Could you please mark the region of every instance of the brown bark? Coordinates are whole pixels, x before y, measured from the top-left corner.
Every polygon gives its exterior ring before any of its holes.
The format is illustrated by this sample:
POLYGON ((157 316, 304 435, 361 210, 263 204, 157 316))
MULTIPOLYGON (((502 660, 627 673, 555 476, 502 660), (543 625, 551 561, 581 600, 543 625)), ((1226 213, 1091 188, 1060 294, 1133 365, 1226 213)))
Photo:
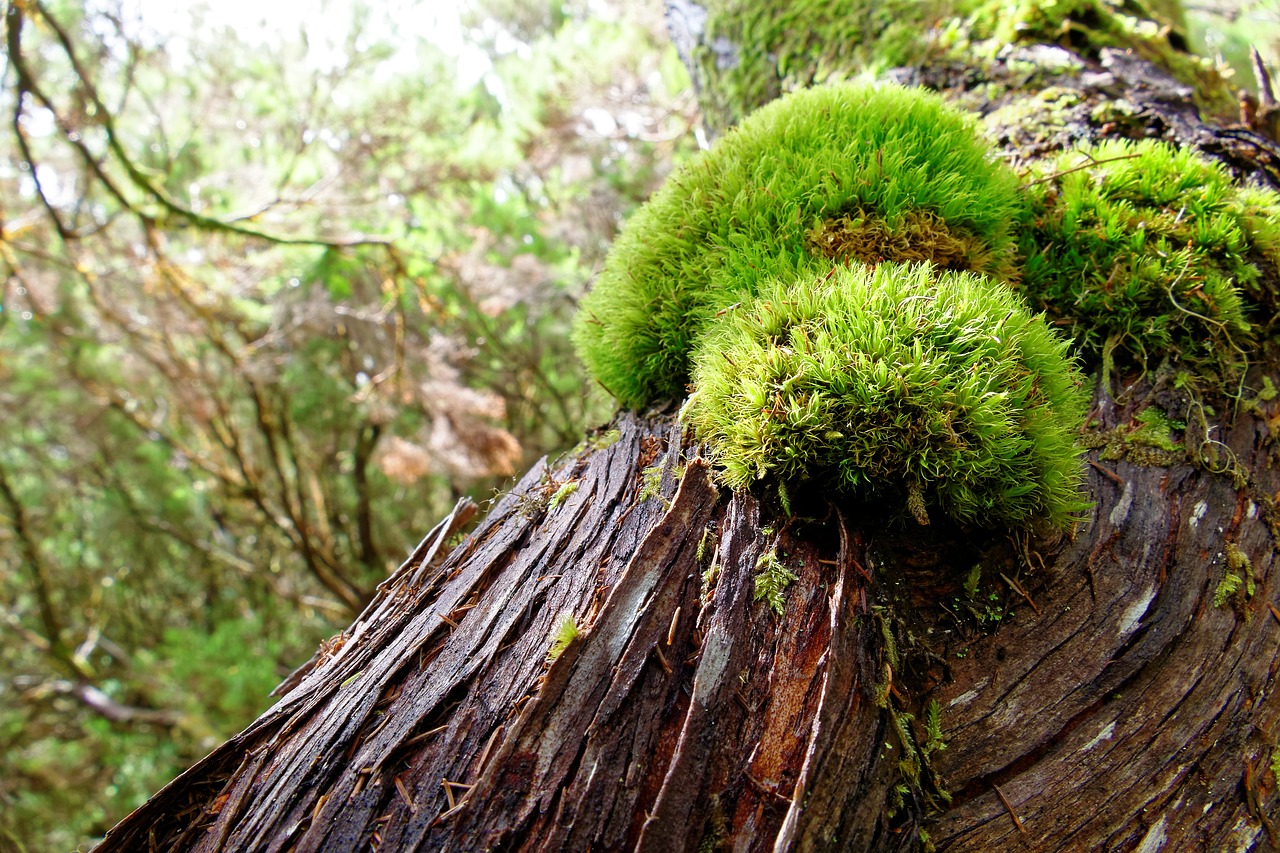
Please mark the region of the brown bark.
MULTIPOLYGON (((98 850, 898 850, 933 844, 944 850, 1275 850, 1280 842, 1274 762, 1280 761, 1280 590, 1275 557, 1280 473, 1273 466, 1280 401, 1261 402, 1212 433, 1230 464, 1150 467, 1089 457, 1087 490, 1096 505, 1072 536, 1049 541, 1009 532, 916 527, 866 506, 798 495, 798 518, 786 518, 767 495, 717 491, 708 465, 665 416, 621 416, 615 444, 535 467, 446 558, 435 560, 425 547, 446 538, 448 525, 390 580, 362 616, 295 679, 277 705, 117 826, 98 850), (781 616, 753 597, 758 560, 771 549, 795 574, 781 616), (1251 566, 1257 592, 1214 606, 1226 563, 1244 554, 1251 566), (929 701, 938 702, 947 748, 910 759, 928 739, 922 724, 929 701), (583 629, 552 664, 545 663, 553 627, 568 612, 583 629), (982 613, 962 591, 972 566, 980 563, 992 611, 982 613), (555 509, 548 496, 571 479, 579 488, 555 509), (645 469, 661 464, 661 488, 649 496, 645 469)), ((1126 94, 1151 133, 1225 157, 1240 172, 1266 173, 1275 163, 1272 143, 1246 131, 1217 131, 1200 123, 1156 70, 1123 54, 1106 54, 1076 86, 1094 99, 1126 94)), ((1128 422, 1152 388, 1143 379, 1115 400, 1099 390, 1092 417, 1102 432, 1128 422)), ((914 78, 947 89, 946 69, 924 68, 914 78)), ((1275 376, 1274 352, 1255 358, 1275 376)))
MULTIPOLYGON (((854 507, 830 507, 829 516, 780 530, 778 545, 796 574, 781 618, 752 598, 757 559, 772 543, 761 527, 787 523, 749 494, 717 494, 701 461, 664 419, 623 418, 621 439, 606 449, 533 470, 426 580, 409 563, 321 663, 260 720, 181 777, 113 831, 101 850, 609 849, 692 850, 713 837, 746 849, 895 849, 910 845, 923 807, 912 790, 896 821, 885 816, 901 747, 874 693, 888 663, 882 628, 890 626, 903 663, 889 701, 899 713, 939 700, 948 748, 933 759, 938 782, 956 792, 950 808, 924 825, 942 849, 1152 849, 1154 839, 1178 840, 1178 849, 1268 849, 1267 814, 1277 800, 1268 762, 1280 721, 1274 681, 1280 632, 1269 507, 1280 477, 1266 465, 1274 407, 1263 417, 1246 417, 1223 438, 1256 482, 1240 491, 1230 477, 1190 467, 1091 469, 1092 518, 1053 558, 1004 536, 898 530, 854 507), (969 567, 977 560, 1018 582, 1029 598, 1007 588, 1013 612, 988 636, 947 612, 969 567), (1212 606, 1228 541, 1251 556, 1259 593, 1242 609, 1212 606), (584 631, 549 668, 544 663, 553 624, 565 612, 577 613, 584 631), (664 472, 661 494, 637 502, 645 467, 659 456, 664 472), (545 508, 549 484, 580 478, 579 488, 558 510, 545 508), (711 591, 702 588, 701 574, 715 560, 721 572, 711 591)), ((1103 407, 1106 424, 1124 421, 1123 409, 1103 407)))

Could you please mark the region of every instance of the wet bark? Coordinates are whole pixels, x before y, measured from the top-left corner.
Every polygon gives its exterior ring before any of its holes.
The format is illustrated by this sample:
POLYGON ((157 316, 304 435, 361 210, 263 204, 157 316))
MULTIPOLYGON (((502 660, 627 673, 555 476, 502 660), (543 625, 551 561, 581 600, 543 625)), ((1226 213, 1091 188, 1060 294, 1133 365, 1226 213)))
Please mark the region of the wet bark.
MULTIPOLYGON (((714 486, 711 466, 666 415, 621 415, 613 444, 535 466, 447 556, 447 522, 388 580, 364 614, 290 682, 278 704, 118 825, 98 850, 901 850, 1275 850, 1280 841, 1275 763, 1280 763, 1280 586, 1276 566, 1279 402, 1273 399, 1210 426, 1184 462, 1148 467, 1089 453, 1087 490, 1095 505, 1072 535, 1042 540, 1015 532, 915 526, 870 507, 813 494, 797 496, 797 517, 785 517, 768 494, 731 494, 714 486), (759 561, 770 551, 795 574, 779 614, 754 596, 759 561), (1245 557, 1257 589, 1214 603, 1225 571, 1245 557), (567 613, 582 631, 553 662, 547 661, 552 631, 567 613), (936 701, 946 749, 922 725, 936 701), (556 507, 549 497, 570 480, 578 488, 556 507)), ((1267 181, 1276 168, 1275 144, 1247 129, 1205 126, 1167 75, 1126 54, 1105 53, 1059 83, 1086 93, 1090 103, 1123 96, 1140 109, 1125 129, 1193 145, 1267 181)), ((1116 398, 1099 388, 1091 418, 1101 434, 1125 423, 1160 386, 1140 379, 1116 398)), ((1015 127, 1004 142, 1025 154, 1106 132, 1083 112, 1054 139, 1027 139, 1015 127)), ((965 69, 938 64, 899 74, 970 100, 965 69)), ((1258 353, 1256 371, 1277 375, 1275 353, 1258 353)))

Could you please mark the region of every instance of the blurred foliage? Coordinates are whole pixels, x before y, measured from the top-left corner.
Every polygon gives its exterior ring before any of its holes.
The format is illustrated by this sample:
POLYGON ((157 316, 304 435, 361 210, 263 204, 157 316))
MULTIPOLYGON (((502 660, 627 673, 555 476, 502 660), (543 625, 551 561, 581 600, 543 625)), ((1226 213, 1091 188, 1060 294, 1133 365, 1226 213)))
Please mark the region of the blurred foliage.
POLYGON ((458 37, 406 25, 439 4, 324 4, 283 31, 229 25, 201 6, 168 30, 110 0, 7 3, 0 186, 0 633, 0 850, 53 850, 85 845, 182 769, 266 708, 268 691, 324 637, 341 629, 421 534, 463 494, 483 497, 538 456, 572 444, 610 405, 583 378, 568 342, 569 313, 627 211, 645 197, 689 147, 695 113, 684 72, 664 39, 659 3, 473 1, 460 11, 458 37))
POLYGON ((1250 56, 1251 47, 1257 49, 1274 77, 1276 68, 1280 66, 1280 0, 1191 0, 1182 4, 1191 48, 1201 54, 1217 60, 1231 68, 1234 74, 1232 81, 1236 87, 1257 91, 1258 83, 1253 72, 1250 56))

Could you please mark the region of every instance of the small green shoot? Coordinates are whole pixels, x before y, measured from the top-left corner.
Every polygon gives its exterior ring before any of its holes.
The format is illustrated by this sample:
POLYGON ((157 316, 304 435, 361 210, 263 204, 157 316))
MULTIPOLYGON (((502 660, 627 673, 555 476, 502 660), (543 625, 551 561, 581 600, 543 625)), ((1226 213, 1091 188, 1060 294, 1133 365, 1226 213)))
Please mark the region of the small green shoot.
POLYGON ((579 634, 580 630, 572 613, 565 613, 556 624, 551 634, 551 644, 547 654, 546 660, 548 664, 553 663, 579 634))
POLYGON ((1256 593, 1256 581, 1252 564, 1247 554, 1234 542, 1227 542, 1224 547, 1227 569, 1214 594, 1214 606, 1220 608, 1230 601, 1247 616, 1248 611, 1243 607, 1256 593))
POLYGON ((757 573, 755 579, 753 601, 765 601, 780 617, 784 611, 785 601, 783 593, 788 586, 799 577, 786 567, 778 557, 775 549, 771 549, 760 556, 756 564, 757 573))
POLYGON ((1178 421, 1172 421, 1157 407, 1148 407, 1136 416, 1139 426, 1128 433, 1125 440, 1130 443, 1153 447, 1167 451, 1178 451, 1183 449, 1182 443, 1173 437, 1172 430, 1185 430, 1186 423, 1178 421))
POLYGON ((570 480, 561 484, 552 495, 548 502, 548 510, 552 511, 557 509, 572 495, 578 490, 580 483, 578 480, 570 480))
POLYGON ((662 475, 664 467, 662 461, 642 469, 642 485, 637 500, 642 503, 651 498, 660 496, 662 475))
POLYGON ((1231 572, 1227 572, 1217 586, 1214 593, 1213 603, 1215 608, 1222 608, 1230 601, 1243 586, 1243 582, 1240 576, 1231 572))
POLYGON ((614 428, 606 431, 596 436, 591 437, 586 440, 586 446, 593 451, 597 451, 605 449, 611 446, 620 439, 621 433, 619 429, 614 428))
POLYGON ((925 708, 925 741, 922 747, 922 751, 926 758, 936 752, 942 751, 947 748, 941 722, 941 711, 940 706, 936 699, 931 699, 925 708))
POLYGON ((982 568, 981 564, 975 564, 968 574, 964 583, 964 592, 967 599, 976 600, 982 573, 982 568))

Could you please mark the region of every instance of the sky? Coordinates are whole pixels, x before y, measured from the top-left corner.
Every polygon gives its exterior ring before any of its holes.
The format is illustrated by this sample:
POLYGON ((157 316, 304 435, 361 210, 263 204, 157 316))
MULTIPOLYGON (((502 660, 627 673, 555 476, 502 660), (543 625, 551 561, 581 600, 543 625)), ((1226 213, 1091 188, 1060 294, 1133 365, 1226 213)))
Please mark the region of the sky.
MULTIPOLYGON (((304 30, 309 44, 308 62, 318 71, 342 65, 348 28, 357 5, 353 0, 265 0, 122 0, 122 10, 127 23, 142 41, 164 41, 168 52, 180 63, 182 43, 195 27, 210 29, 226 27, 236 30, 243 40, 271 49, 283 38, 304 30)), ((419 37, 433 43, 456 60, 460 86, 468 88, 481 80, 492 67, 484 52, 467 41, 459 17, 463 4, 455 0, 371 0, 368 31, 371 41, 403 44, 407 55, 419 37)), ((413 56, 404 55, 402 68, 397 68, 394 58, 385 69, 390 73, 418 66, 413 56)))

